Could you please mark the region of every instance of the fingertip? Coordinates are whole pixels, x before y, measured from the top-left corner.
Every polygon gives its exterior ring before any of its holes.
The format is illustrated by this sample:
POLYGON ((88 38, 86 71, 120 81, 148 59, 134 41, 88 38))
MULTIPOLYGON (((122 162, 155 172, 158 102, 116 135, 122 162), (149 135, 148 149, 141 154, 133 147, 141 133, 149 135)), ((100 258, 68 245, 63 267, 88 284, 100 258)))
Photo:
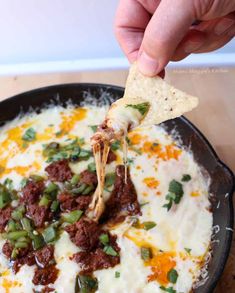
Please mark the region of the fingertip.
POLYGON ((160 73, 163 68, 161 68, 159 63, 158 60, 150 56, 144 51, 142 51, 138 58, 138 67, 141 73, 144 75, 152 77, 155 76, 160 73))

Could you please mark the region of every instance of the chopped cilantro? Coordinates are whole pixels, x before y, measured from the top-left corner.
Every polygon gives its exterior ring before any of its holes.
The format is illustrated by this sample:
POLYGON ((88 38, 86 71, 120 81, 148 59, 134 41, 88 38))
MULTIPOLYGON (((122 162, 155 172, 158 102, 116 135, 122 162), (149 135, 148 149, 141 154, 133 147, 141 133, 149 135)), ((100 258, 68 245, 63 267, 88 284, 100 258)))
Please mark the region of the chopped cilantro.
POLYGON ((173 203, 178 204, 179 204, 180 201, 183 195, 183 188, 181 183, 175 180, 172 180, 169 185, 168 191, 170 192, 166 195, 166 200, 169 202, 163 205, 164 208, 168 208, 167 209, 168 212, 171 208, 173 203))
POLYGON ((130 107, 139 111, 142 116, 144 116, 149 109, 150 105, 148 102, 144 102, 146 103, 134 104, 130 104, 126 105, 126 107, 130 107))
POLYGON ((28 128, 24 134, 23 133, 22 140, 30 142, 35 140, 36 138, 36 131, 32 128, 28 128))
POLYGON ((143 222, 143 226, 145 230, 149 230, 153 228, 157 225, 155 222, 151 221, 145 221, 147 222, 143 222))
POLYGON ((169 287, 167 288, 163 286, 160 286, 159 288, 164 291, 170 293, 177 293, 176 290, 175 291, 173 287, 169 287))
POLYGON ((145 261, 147 261, 151 259, 152 257, 152 252, 151 248, 147 247, 141 247, 141 258, 145 261))
POLYGON ((73 292, 79 292, 84 293, 95 292, 98 288, 98 280, 95 278, 91 276, 87 275, 78 275, 76 279, 75 287, 75 291, 73 292))
POLYGON ((115 274, 115 278, 119 278, 120 276, 120 272, 116 271, 115 274))
POLYGON ((187 182, 191 180, 191 176, 188 174, 183 174, 181 181, 183 182, 187 182))
POLYGON ((191 250, 193 249, 187 248, 186 247, 184 248, 187 253, 190 254, 191 254, 191 250))
POLYGON ((178 274, 176 270, 172 268, 169 272, 168 270, 167 277, 168 281, 174 284, 176 283, 178 278, 178 274))

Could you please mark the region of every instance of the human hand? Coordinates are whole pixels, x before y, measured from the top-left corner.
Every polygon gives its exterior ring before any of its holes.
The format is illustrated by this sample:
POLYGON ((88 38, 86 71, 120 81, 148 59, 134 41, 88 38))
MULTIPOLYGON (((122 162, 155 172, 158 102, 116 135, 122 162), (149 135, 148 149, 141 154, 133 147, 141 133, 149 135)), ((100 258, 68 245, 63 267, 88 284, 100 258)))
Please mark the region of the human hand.
POLYGON ((124 52, 131 63, 138 60, 139 69, 144 75, 153 76, 159 74, 164 68, 170 60, 177 61, 182 59, 193 53, 199 53, 213 51, 223 46, 235 36, 235 0, 138 0, 120 0, 115 21, 115 34, 124 52), (197 26, 191 25, 196 21, 201 21, 197 26))

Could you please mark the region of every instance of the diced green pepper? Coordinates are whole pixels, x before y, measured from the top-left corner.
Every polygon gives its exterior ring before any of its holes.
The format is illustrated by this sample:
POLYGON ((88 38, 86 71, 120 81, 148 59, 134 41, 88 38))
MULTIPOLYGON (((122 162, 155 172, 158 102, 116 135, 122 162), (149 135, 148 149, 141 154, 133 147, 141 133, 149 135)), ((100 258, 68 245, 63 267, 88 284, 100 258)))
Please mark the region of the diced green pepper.
POLYGON ((14 220, 18 221, 22 219, 24 215, 25 211, 26 211, 24 206, 20 206, 18 207, 12 212, 11 216, 14 220))
POLYGON ((17 241, 15 244, 15 248, 24 248, 28 247, 28 243, 27 242, 23 242, 17 241))
POLYGON ((91 162, 93 163, 89 163, 88 166, 88 170, 91 172, 95 172, 96 170, 96 166, 95 162, 91 162))
POLYGON ((71 190, 72 193, 77 194, 82 194, 85 189, 86 189, 88 185, 84 183, 83 183, 77 188, 75 188, 71 190))
POLYGON ((50 201, 47 197, 47 195, 43 195, 40 200, 39 202, 39 206, 48 206, 50 202, 50 201))
POLYGON ((70 182, 72 185, 76 185, 79 181, 80 180, 80 176, 78 174, 74 174, 76 175, 73 175, 72 180, 71 178, 70 182))
POLYGON ((62 216, 63 221, 66 222, 73 224, 74 223, 78 221, 81 217, 83 213, 83 211, 79 210, 76 210, 72 211, 68 213, 64 213, 62 216))
POLYGON ((21 224, 22 224, 24 230, 29 231, 31 231, 33 229, 31 223, 30 219, 26 218, 22 218, 21 220, 21 224))
POLYGON ((103 250, 107 255, 116 256, 118 256, 118 252, 116 252, 112 246, 108 245, 104 247, 103 250))
POLYGON ((53 201, 50 207, 50 208, 52 212, 56 212, 58 209, 60 204, 58 200, 54 200, 56 201, 53 201))
POLYGON ((2 190, 4 191, 1 191, 0 196, 0 209, 4 208, 6 206, 10 203, 11 203, 11 197, 10 193, 6 190, 2 190))
POLYGON ((17 240, 21 237, 24 237, 28 235, 28 232, 24 230, 20 230, 22 231, 15 231, 7 233, 6 238, 9 240, 17 240))
POLYGON ((55 240, 57 236, 56 229, 54 227, 50 226, 48 227, 44 230, 42 234, 45 242, 48 243, 49 243, 55 240))
POLYGON ((82 195, 87 195, 92 191, 94 190, 94 186, 92 185, 88 185, 84 190, 82 193, 82 195))
POLYGON ((76 277, 75 288, 75 293, 95 293, 98 288, 98 280, 95 278, 91 276, 87 275, 79 275, 76 277))

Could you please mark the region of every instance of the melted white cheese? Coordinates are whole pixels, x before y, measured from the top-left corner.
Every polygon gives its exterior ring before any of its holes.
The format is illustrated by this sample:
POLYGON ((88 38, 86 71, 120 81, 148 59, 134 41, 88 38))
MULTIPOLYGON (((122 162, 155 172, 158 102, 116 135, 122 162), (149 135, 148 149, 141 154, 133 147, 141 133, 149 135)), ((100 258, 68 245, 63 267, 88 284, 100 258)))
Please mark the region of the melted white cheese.
MULTIPOLYGON (((200 274, 200 264, 208 250, 211 236, 212 215, 209 211, 208 189, 209 181, 202 174, 191 153, 176 146, 171 138, 161 127, 154 126, 150 127, 137 129, 130 134, 130 140, 135 134, 141 138, 129 147, 128 157, 131 161, 130 166, 130 173, 138 195, 138 202, 147 204, 141 208, 142 214, 139 218, 139 222, 153 221, 158 225, 149 231, 132 227, 127 221, 120 225, 113 228, 112 232, 118 236, 118 243, 121 249, 121 263, 113 268, 94 272, 99 282, 98 293, 141 293, 164 292, 160 289, 161 283, 156 279, 148 283, 148 278, 152 273, 151 266, 145 265, 140 255, 140 246, 147 243, 156 250, 172 253, 172 260, 179 275, 176 285, 169 283, 164 286, 168 287, 173 286, 177 292, 189 292, 193 283, 200 274), (180 181, 183 174, 190 174, 192 180, 183 183, 184 194, 179 204, 173 205, 169 212, 163 206, 166 202, 166 195, 168 191, 169 182, 173 179, 180 181), (154 142, 156 150, 152 152, 150 145, 154 142), (115 272, 120 272, 120 278, 115 278, 115 272), (185 247, 191 250, 190 255, 186 252, 185 247), (141 155, 136 152, 136 148, 142 151, 141 155), (148 185, 149 179, 154 181, 148 185)), ((86 109, 85 113, 73 115, 73 108, 52 107, 39 114, 32 114, 13 120, 1 128, 0 141, 0 166, 5 162, 5 169, 0 175, 0 182, 4 182, 5 178, 11 178, 16 189, 20 188, 20 182, 22 178, 31 174, 44 174, 44 169, 47 165, 42 154, 42 145, 54 141, 64 143, 67 139, 76 137, 85 138, 84 148, 90 149, 90 137, 94 134, 89 126, 99 124, 103 121, 107 109, 92 107, 86 109), (37 134, 37 140, 28 143, 26 148, 22 147, 21 135, 30 127, 34 128, 37 134), (56 132, 61 131, 62 124, 70 130, 61 136, 55 136, 56 132)), ((58 278, 50 287, 55 289, 59 293, 73 293, 76 275, 80 270, 79 265, 69 258, 79 250, 71 241, 68 235, 65 231, 55 245, 55 256, 57 267, 60 271, 58 278)), ((25 264, 15 276, 9 268, 9 263, 2 253, 0 253, 0 293, 32 293, 34 289, 41 290, 42 286, 34 286, 31 281, 33 277, 35 266, 29 267, 25 264)), ((92 160, 71 164, 72 169, 76 174, 85 169, 92 160)), ((107 165, 106 172, 114 172, 116 164, 122 163, 122 150, 117 150, 118 157, 117 162, 107 165)), ((110 194, 105 191, 104 196, 106 201, 110 194)), ((0 251, 5 240, 0 239, 0 251)))

